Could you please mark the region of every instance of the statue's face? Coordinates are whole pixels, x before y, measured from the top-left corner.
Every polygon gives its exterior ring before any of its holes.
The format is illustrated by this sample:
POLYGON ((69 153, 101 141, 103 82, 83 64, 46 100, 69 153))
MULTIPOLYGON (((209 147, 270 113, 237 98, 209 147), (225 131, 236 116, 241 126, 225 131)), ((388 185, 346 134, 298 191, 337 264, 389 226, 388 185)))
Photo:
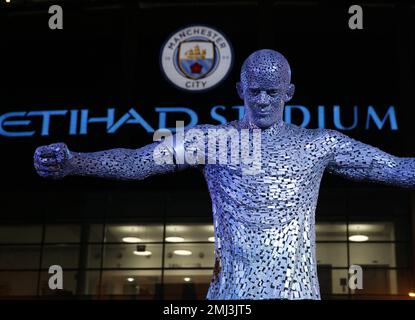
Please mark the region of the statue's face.
POLYGON ((270 50, 260 50, 252 54, 244 63, 241 72, 241 82, 237 84, 238 93, 244 101, 245 107, 245 116, 249 122, 261 128, 266 128, 283 119, 283 110, 285 102, 291 99, 294 91, 294 87, 290 82, 290 71, 288 63, 284 57, 277 52, 270 50))

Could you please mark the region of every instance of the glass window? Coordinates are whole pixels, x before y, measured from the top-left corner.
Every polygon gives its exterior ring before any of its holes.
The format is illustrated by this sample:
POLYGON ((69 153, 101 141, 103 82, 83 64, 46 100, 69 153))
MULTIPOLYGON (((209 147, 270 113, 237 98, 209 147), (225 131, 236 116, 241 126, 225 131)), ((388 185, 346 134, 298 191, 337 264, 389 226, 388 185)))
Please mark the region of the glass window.
POLYGON ((84 281, 84 285, 83 289, 79 289, 80 293, 86 295, 99 295, 99 287, 100 275, 100 271, 83 271, 85 280, 84 281))
POLYGON ((410 265, 411 253, 409 247, 404 243, 350 243, 350 264, 363 265, 375 265, 386 267, 407 267, 410 265))
MULTIPOLYGON (((338 295, 343 295, 348 294, 349 282, 349 276, 348 269, 332 269, 330 270, 331 278, 331 294, 338 295)), ((327 281, 327 277, 325 280, 327 281)))
MULTIPOLYGON (((408 293, 412 291, 411 282, 412 277, 410 269, 390 269, 372 265, 370 266, 362 266, 362 279, 363 289, 349 289, 349 281, 351 274, 348 273, 348 269, 334 269, 324 266, 318 266, 318 273, 321 293, 323 298, 327 295, 347 295, 349 292, 358 298, 361 296, 367 298, 379 298, 379 295, 399 295, 403 298, 408 298, 408 293)), ((337 298, 332 296, 329 298, 337 298)))
POLYGON ((165 270, 164 277, 164 299, 192 299, 205 300, 207 292, 209 287, 212 274, 212 270, 199 270, 165 270))
POLYGON ((408 298, 408 293, 413 291, 413 287, 411 287, 411 271, 408 269, 389 269, 373 266, 363 266, 363 288, 359 289, 351 290, 351 293, 355 296, 366 295, 374 295, 374 298, 379 298, 379 295, 400 295, 402 299, 408 298))
POLYGON ((124 270, 122 271, 104 271, 102 277, 102 294, 103 298, 115 297, 119 296, 128 295, 135 299, 151 299, 160 298, 161 290, 160 291, 161 275, 161 270, 124 270))
POLYGON ((346 241, 347 239, 347 227, 345 223, 333 222, 321 222, 317 223, 315 228, 316 234, 316 241, 346 241))
POLYGON ((143 244, 113 244, 104 246, 104 268, 161 268, 162 262, 162 250, 163 246, 160 244, 143 244))
POLYGON ((60 265, 65 268, 80 268, 84 269, 91 268, 101 268, 101 245, 93 245, 83 244, 79 245, 59 244, 54 245, 45 245, 44 248, 43 260, 42 262, 43 268, 49 268, 50 265, 60 265))
POLYGON ((47 225, 45 228, 45 242, 48 243, 52 242, 53 243, 63 243, 80 242, 80 231, 81 229, 79 225, 69 224, 63 225, 47 225))
POLYGON ((165 241, 170 242, 214 242, 214 228, 212 224, 201 223, 197 224, 192 224, 170 224, 166 226, 166 237, 165 241))
POLYGON ((50 289, 49 284, 50 278, 55 275, 51 273, 50 274, 46 271, 41 272, 40 284, 39 289, 40 290, 39 294, 47 296, 72 296, 76 295, 77 284, 78 276, 78 271, 67 271, 63 270, 62 279, 62 285, 63 289, 50 289))
POLYGON ((40 243, 42 238, 42 225, 4 225, 0 227, 0 243, 40 243))
POLYGON ((16 272, 0 271, 0 297, 9 296, 7 297, 20 296, 36 296, 37 285, 38 281, 38 272, 31 272, 22 271, 16 272))
POLYGON ((323 265, 329 265, 335 267, 348 267, 347 254, 347 243, 317 243, 316 253, 317 255, 317 263, 323 265))
POLYGON ((105 242, 124 242, 129 243, 152 242, 163 242, 163 225, 157 224, 139 225, 135 225, 121 224, 119 225, 108 225, 106 229, 105 242))
POLYGON ((102 224, 93 224, 89 226, 89 231, 88 242, 102 242, 103 240, 103 228, 104 228, 102 224))
POLYGON ((200 268, 204 267, 213 268, 214 264, 214 244, 184 244, 177 243, 173 244, 166 244, 165 257, 165 268, 200 268))
POLYGON ((100 271, 91 271, 85 270, 71 271, 67 271, 63 270, 63 292, 56 292, 60 290, 51 290, 48 284, 49 280, 52 275, 47 272, 42 272, 41 276, 40 289, 40 295, 61 295, 65 296, 70 295, 88 295, 95 296, 99 295, 99 287, 100 271))
POLYGON ((79 256, 79 252, 80 248, 79 245, 56 244, 58 245, 45 245, 43 251, 42 267, 48 269, 52 265, 60 265, 63 269, 68 268, 78 268, 79 256))
POLYGON ((0 269, 35 269, 39 268, 40 258, 40 246, 0 246, 0 269))
POLYGON ((364 236, 369 241, 395 241, 395 230, 393 222, 354 222, 349 224, 349 240, 353 241, 351 237, 364 236))
POLYGON ((327 265, 318 265, 318 276, 320 288, 320 292, 323 300, 328 296, 337 295, 345 295, 349 294, 348 293, 348 280, 349 278, 348 269, 334 269, 327 265))
POLYGON ((101 267, 102 255, 102 246, 100 245, 84 245, 86 246, 81 246, 81 251, 86 249, 85 257, 86 255, 86 260, 85 264, 87 264, 82 268, 99 268, 101 267))

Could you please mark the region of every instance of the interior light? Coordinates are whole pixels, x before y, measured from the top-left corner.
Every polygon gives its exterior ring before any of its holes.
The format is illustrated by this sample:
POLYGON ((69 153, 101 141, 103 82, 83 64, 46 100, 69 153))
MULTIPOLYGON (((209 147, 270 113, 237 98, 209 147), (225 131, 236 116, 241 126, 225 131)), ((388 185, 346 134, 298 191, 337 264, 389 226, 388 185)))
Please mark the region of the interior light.
POLYGON ((128 280, 126 281, 130 282, 134 282, 134 278, 130 277, 126 279, 128 280))
POLYGON ((186 283, 187 282, 191 281, 191 278, 190 277, 186 277, 183 279, 186 283))
POLYGON ((213 242, 215 242, 215 237, 210 237, 209 236, 208 241, 213 242))
POLYGON ((368 241, 369 237, 365 235, 353 235, 349 237, 349 240, 353 242, 363 242, 368 241))
POLYGON ((409 297, 414 298, 415 298, 415 292, 409 292, 408 295, 409 297))
POLYGON ((167 237, 166 236, 165 241, 170 242, 183 242, 184 240, 184 238, 183 237, 173 236, 171 237, 167 237))
POLYGON ((189 250, 174 250, 174 254, 178 255, 187 256, 192 254, 193 253, 189 250))
POLYGON ((142 256, 148 256, 152 255, 152 252, 147 250, 145 251, 133 251, 134 256, 135 255, 142 256))
POLYGON ((121 239, 123 240, 121 241, 128 243, 135 243, 143 241, 140 238, 136 237, 125 237, 121 239))

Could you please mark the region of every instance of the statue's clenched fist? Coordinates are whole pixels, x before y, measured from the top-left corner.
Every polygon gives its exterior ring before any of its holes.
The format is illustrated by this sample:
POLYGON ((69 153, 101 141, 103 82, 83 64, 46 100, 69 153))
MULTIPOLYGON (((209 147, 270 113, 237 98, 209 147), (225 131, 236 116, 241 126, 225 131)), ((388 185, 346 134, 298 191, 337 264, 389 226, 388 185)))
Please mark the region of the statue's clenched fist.
POLYGON ((66 144, 62 143, 56 143, 48 145, 37 148, 34 154, 34 166, 38 174, 43 177, 55 179, 59 179, 64 177, 69 174, 73 171, 73 167, 71 164, 71 160, 73 157, 66 144))

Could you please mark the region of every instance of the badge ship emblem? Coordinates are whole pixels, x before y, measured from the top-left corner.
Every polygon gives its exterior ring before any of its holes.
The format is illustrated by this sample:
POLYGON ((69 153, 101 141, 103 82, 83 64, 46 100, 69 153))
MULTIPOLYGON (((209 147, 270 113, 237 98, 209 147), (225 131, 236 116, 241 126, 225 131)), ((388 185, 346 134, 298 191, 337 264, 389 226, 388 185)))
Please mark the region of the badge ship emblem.
POLYGON ((211 72, 213 68, 216 63, 216 55, 214 45, 212 42, 192 41, 183 42, 179 45, 178 54, 178 59, 177 64, 179 68, 183 75, 190 79, 195 80, 201 79, 207 76, 211 72))

